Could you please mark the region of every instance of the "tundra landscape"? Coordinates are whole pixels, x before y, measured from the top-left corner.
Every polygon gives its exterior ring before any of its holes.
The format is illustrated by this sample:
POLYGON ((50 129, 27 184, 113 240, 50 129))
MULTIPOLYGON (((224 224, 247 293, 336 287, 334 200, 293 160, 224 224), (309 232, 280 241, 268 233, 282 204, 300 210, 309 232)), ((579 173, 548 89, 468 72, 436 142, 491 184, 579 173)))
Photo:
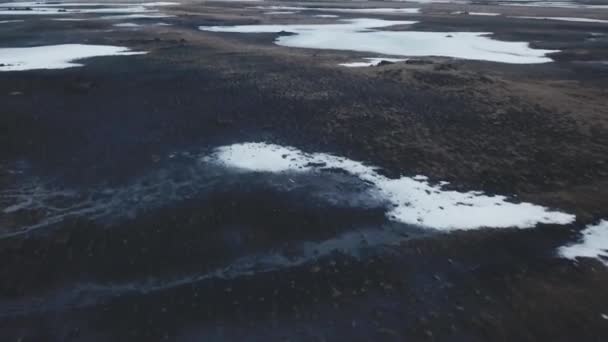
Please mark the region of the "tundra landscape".
POLYGON ((0 341, 553 341, 608 341, 608 1, 454 0, 328 1, 231 0, 159 2, 118 0, 0 2, 0 341))

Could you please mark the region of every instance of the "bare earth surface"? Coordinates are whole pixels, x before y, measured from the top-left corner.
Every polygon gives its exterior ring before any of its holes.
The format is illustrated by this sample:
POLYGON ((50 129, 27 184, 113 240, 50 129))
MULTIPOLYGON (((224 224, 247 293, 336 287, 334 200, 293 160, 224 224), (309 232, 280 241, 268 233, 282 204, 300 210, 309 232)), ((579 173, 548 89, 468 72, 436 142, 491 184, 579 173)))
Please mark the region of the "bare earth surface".
POLYGON ((571 17, 608 20, 608 9, 507 6, 496 3, 477 4, 393 2, 212 2, 186 1, 157 9, 173 17, 123 20, 99 19, 99 14, 78 14, 84 21, 55 21, 46 16, 0 16, 0 20, 24 20, 0 25, 0 48, 63 44, 92 44, 122 46, 148 54, 85 59, 78 68, 0 73, 0 341, 608 341, 608 268, 598 259, 560 259, 556 249, 578 240, 582 229, 608 216, 608 23, 523 19, 512 16, 571 17), (567 225, 542 224, 530 229, 479 229, 447 233, 414 226, 407 227, 397 243, 375 245, 374 227, 393 227, 381 206, 356 207, 318 199, 331 188, 358 195, 364 186, 338 171, 325 176, 235 175, 199 168, 198 160, 218 146, 244 142, 265 142, 296 147, 307 152, 327 152, 381 167, 387 177, 426 175, 432 183, 448 181, 444 189, 478 190, 540 205, 576 215, 576 221, 567 225), (380 55, 362 52, 289 48, 273 43, 281 33, 222 33, 201 31, 197 27, 252 24, 331 23, 352 17, 418 21, 408 30, 491 32, 493 39, 530 42, 533 48, 559 50, 548 64, 511 64, 428 56, 363 68, 348 68, 338 65, 380 55), (302 11, 292 14, 270 14, 256 6, 379 8, 421 8, 420 14, 384 14, 302 11), (326 248, 324 243, 351 231, 358 234, 355 241, 326 248), (97 217, 79 207, 85 198, 106 215, 97 217), (12 210, 16 198, 40 204, 12 210), (458 11, 496 13, 501 16, 454 14, 458 11), (271 263, 261 256, 280 255, 284 261, 271 263), (313 244, 312 252, 301 252, 301 243, 313 244), (53 222, 40 221, 66 209, 53 222), (138 23, 138 27, 114 27, 123 22, 138 23), (336 14, 340 18, 321 18, 316 14, 336 14), (147 25, 162 22, 171 26, 147 25))

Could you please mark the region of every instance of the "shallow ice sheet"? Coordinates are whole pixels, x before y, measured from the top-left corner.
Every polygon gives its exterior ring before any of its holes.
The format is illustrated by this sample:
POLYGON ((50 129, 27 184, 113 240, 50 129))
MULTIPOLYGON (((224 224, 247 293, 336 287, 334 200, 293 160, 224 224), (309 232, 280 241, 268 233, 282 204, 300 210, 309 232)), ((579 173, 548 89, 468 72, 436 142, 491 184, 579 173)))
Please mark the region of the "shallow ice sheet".
POLYGON ((376 19, 345 19, 333 24, 265 25, 213 26, 201 26, 199 30, 217 32, 263 33, 277 33, 283 31, 294 33, 294 35, 281 36, 274 41, 279 45, 291 47, 359 51, 401 56, 441 56, 509 63, 543 63, 553 61, 545 55, 559 50, 550 50, 532 49, 527 42, 507 42, 495 40, 488 37, 489 33, 479 32, 429 32, 407 31, 381 31, 380 28, 398 25, 407 25, 417 23, 413 21, 395 21, 376 19))
POLYGON ((282 6, 258 6, 254 8, 269 10, 276 10, 301 11, 310 10, 328 12, 356 13, 366 13, 391 14, 416 14, 420 12, 420 8, 346 8, 324 7, 304 7, 282 6))
POLYGON ((336 15, 321 14, 319 15, 314 15, 314 17, 323 18, 337 18, 340 16, 336 15))
POLYGON ((74 63, 71 61, 87 58, 102 56, 119 56, 141 54, 146 52, 134 52, 124 47, 99 45, 65 44, 63 45, 56 45, 32 47, 20 48, 0 48, 0 71, 18 71, 38 69, 59 69, 82 66, 82 64, 74 63))
POLYGON ((364 58, 365 62, 357 62, 343 63, 339 64, 340 66, 349 67, 366 67, 375 66, 379 65, 382 61, 393 62, 393 63, 398 62, 406 61, 408 59, 392 58, 372 57, 374 58, 364 58))
POLYGON ((322 153, 307 154, 295 148, 263 143, 245 143, 221 147, 206 161, 214 161, 223 166, 250 172, 320 172, 324 169, 337 169, 342 170, 376 187, 380 196, 394 205, 387 214, 388 219, 407 224, 413 224, 445 231, 474 229, 483 227, 500 228, 509 227, 528 228, 540 223, 567 224, 575 220, 573 215, 549 210, 543 207, 528 203, 512 203, 503 196, 487 196, 480 192, 462 192, 443 190, 440 185, 432 185, 423 177, 403 177, 395 179, 388 178, 379 174, 376 168, 359 162, 340 157, 322 153))
POLYGON ((566 17, 545 17, 523 16, 514 16, 511 18, 528 19, 548 20, 563 21, 576 22, 597 23, 608 23, 608 20, 594 19, 588 18, 566 17))
POLYGON ((579 242, 560 248, 558 252, 563 258, 574 259, 581 257, 594 258, 600 261, 605 265, 608 266, 608 220, 602 220, 597 224, 588 226, 582 233, 582 238, 579 242))
POLYGON ((19 22, 23 22, 23 20, 2 20, 4 21, 0 21, 0 24, 14 23, 19 22))

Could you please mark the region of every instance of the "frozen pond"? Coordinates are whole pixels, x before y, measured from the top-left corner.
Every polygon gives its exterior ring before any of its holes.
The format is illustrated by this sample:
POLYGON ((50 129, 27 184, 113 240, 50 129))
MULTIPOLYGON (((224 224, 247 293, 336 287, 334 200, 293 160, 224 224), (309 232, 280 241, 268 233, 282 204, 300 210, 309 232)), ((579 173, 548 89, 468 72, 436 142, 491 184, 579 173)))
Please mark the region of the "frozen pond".
POLYGON ((401 56, 440 56, 508 63, 544 63, 553 61, 546 54, 559 51, 537 49, 531 48, 527 42, 507 42, 495 40, 489 37, 487 32, 430 32, 408 31, 382 31, 381 28, 397 25, 412 25, 416 21, 398 21, 362 18, 341 20, 334 24, 265 25, 211 26, 201 26, 199 30, 215 32, 258 33, 269 33, 290 32, 294 35, 284 35, 277 38, 275 42, 279 45, 290 47, 358 51, 401 56))
POLYGON ((142 54, 146 52, 134 52, 124 47, 100 45, 66 44, 62 45, 56 45, 20 48, 0 48, 0 71, 18 71, 40 69, 60 69, 83 66, 81 64, 72 61, 88 58, 102 56, 122 56, 142 54))

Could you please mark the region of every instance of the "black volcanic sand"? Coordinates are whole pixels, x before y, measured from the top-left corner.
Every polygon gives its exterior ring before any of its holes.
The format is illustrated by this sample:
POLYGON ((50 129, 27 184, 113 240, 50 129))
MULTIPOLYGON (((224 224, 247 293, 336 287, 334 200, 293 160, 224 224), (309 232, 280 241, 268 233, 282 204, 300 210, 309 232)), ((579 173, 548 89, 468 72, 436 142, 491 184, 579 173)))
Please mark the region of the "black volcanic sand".
MULTIPOLYGON (((273 45, 274 34, 230 34, 199 32, 197 26, 270 22, 271 17, 232 2, 165 8, 177 18, 124 21, 141 23, 168 22, 174 26, 131 29, 111 27, 116 21, 55 22, 37 17, 22 23, 0 24, 0 47, 69 43, 112 44, 151 52, 147 55, 88 59, 82 68, 0 73, 0 202, 3 208, 16 203, 8 194, 52 194, 43 204, 55 207, 76 205, 82 193, 105 215, 79 214, 77 208, 55 223, 26 232, 19 229, 43 221, 53 209, 44 206, 0 213, 1 234, 18 234, 0 238, 0 335, 3 341, 212 341, 219 340, 286 341, 333 340, 362 341, 604 341, 608 339, 608 269, 595 259, 573 262, 555 257, 557 248, 577 239, 584 226, 608 216, 608 65, 608 39, 608 25, 448 15, 465 7, 446 3, 426 6, 413 28, 423 30, 494 32, 495 38, 531 42, 536 47, 562 50, 551 64, 514 65, 433 57, 363 69, 338 68, 337 64, 376 54, 284 48, 273 45), (487 229, 446 233, 391 223, 384 217, 388 205, 369 196, 369 186, 335 170, 318 175, 265 175, 199 168, 195 162, 218 146, 254 140, 292 146, 311 152, 328 152, 377 165, 388 176, 427 174, 431 182, 450 181, 449 188, 503 194, 578 215, 576 223, 566 226, 542 225, 533 230, 487 229), (378 236, 389 230, 392 243, 377 244, 378 236), (361 237, 351 240, 339 240, 346 234, 361 237), (73 195, 52 195, 63 189, 73 195)), ((516 15, 608 17, 608 11, 528 8, 470 5, 466 10, 516 15)), ((284 22, 312 21, 306 13, 283 17, 284 22)), ((399 2, 378 7, 418 6, 399 2)), ((372 15, 376 17, 400 19, 404 16, 372 15)))

